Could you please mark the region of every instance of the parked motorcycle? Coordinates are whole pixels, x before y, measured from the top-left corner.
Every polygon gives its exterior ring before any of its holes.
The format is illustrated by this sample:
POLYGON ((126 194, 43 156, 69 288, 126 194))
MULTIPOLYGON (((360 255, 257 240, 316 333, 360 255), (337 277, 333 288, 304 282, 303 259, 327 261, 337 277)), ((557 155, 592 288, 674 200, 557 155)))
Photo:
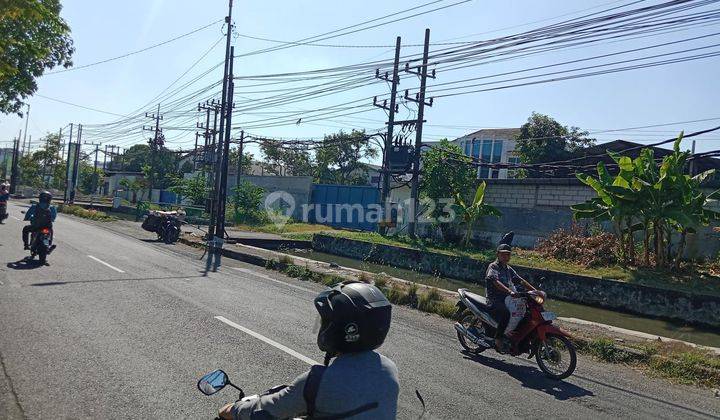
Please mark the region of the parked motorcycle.
POLYGON ((158 240, 165 242, 167 244, 175 243, 179 239, 183 222, 184 213, 180 212, 151 211, 147 216, 142 225, 142 228, 147 231, 156 233, 158 240))
MULTIPOLYGON (((576 350, 567 333, 551 323, 557 316, 552 312, 545 311, 543 307, 547 295, 541 291, 532 291, 525 293, 519 293, 518 297, 525 298, 527 305, 525 316, 516 329, 512 338, 505 338, 509 343, 509 355, 516 356, 528 353, 528 359, 535 357, 539 367, 548 377, 558 380, 566 378, 574 372, 577 361, 576 350)), ((459 342, 464 349, 474 354, 478 354, 495 346, 494 336, 498 323, 492 318, 486 298, 464 289, 458 289, 460 297, 457 306, 455 329, 459 342)))
POLYGON ((5 219, 8 217, 7 210, 7 203, 5 202, 0 202, 0 224, 3 224, 5 219))

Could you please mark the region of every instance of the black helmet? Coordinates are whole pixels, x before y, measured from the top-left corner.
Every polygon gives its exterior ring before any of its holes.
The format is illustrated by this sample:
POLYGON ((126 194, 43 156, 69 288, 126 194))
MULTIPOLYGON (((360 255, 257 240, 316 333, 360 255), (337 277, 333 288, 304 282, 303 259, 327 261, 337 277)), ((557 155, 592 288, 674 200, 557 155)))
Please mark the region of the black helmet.
POLYGON ((47 191, 44 191, 40 193, 38 198, 40 203, 50 203, 52 199, 52 195, 51 193, 47 191))
POLYGON ((512 252, 512 248, 510 245, 506 244, 500 244, 497 248, 497 250, 495 250, 499 253, 506 252, 512 252))
POLYGON ((382 345, 390 328, 391 316, 391 304, 377 287, 357 281, 351 281, 342 283, 329 290, 320 293, 314 300, 314 304, 321 318, 321 323, 317 341, 319 348, 329 356, 333 356, 340 352, 349 353, 373 350, 382 345))

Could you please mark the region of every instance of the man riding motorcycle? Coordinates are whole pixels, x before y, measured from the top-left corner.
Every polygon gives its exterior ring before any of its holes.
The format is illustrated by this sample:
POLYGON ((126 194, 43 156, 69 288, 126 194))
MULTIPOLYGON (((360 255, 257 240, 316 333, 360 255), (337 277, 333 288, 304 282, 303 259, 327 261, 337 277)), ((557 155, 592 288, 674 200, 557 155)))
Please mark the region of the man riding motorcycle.
POLYGON ((303 415, 314 418, 395 419, 399 389, 397 368, 391 360, 374 351, 383 344, 390 327, 391 315, 391 305, 379 289, 372 285, 350 280, 320 294, 313 300, 321 321, 317 339, 318 347, 326 353, 324 365, 315 365, 307 372, 299 376, 288 386, 265 395, 228 404, 221 408, 219 415, 222 419, 280 419, 303 415))
POLYGON ((52 195, 48 191, 44 191, 39 194, 39 202, 31 206, 25 214, 24 221, 30 221, 30 225, 25 226, 22 231, 22 238, 25 250, 30 250, 29 237, 31 232, 38 232, 44 228, 48 228, 52 229, 52 225, 57 216, 57 209, 51 205, 52 195))
MULTIPOLYGON (((496 254, 497 258, 494 262, 489 265, 486 274, 486 296, 491 310, 491 314, 498 323, 495 336, 496 349, 501 353, 503 348, 503 334, 508 325, 511 315, 509 307, 515 307, 513 300, 517 297, 517 292, 516 285, 521 285, 525 287, 526 291, 537 290, 528 282, 518 275, 516 271, 508 264, 511 258, 512 249, 510 245, 506 244, 502 244, 498 246, 496 254)), ((508 330, 507 335, 511 336, 513 332, 508 330)))
POLYGON ((6 184, 3 182, 0 186, 0 224, 4 223, 4 219, 7 218, 7 203, 9 199, 10 195, 6 184))

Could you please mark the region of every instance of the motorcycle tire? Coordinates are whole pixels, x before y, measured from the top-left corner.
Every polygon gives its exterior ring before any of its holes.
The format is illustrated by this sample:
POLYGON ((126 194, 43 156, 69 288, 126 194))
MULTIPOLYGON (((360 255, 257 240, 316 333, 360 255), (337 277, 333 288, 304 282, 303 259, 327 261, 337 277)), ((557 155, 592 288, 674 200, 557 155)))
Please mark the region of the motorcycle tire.
POLYGON ((39 263, 42 265, 46 264, 47 260, 47 252, 44 250, 39 250, 38 255, 39 263))
MULTIPOLYGON (((467 351, 474 354, 479 354, 486 350, 487 348, 481 345, 475 344, 468 340, 464 335, 457 331, 457 336, 458 340, 463 348, 467 351)), ((467 311, 465 314, 461 315, 459 323, 467 328, 474 326, 479 327, 480 330, 484 332, 484 328, 482 323, 471 312, 467 311)))
POLYGON ((179 236, 179 229, 178 229, 174 226, 170 226, 165 229, 164 239, 163 239, 166 244, 172 244, 176 242, 178 240, 179 236))
POLYGON ((576 368, 577 360, 576 350, 574 344, 565 336, 554 334, 548 334, 545 341, 553 340, 557 340, 561 342, 567 350, 570 359, 568 367, 562 372, 554 372, 545 364, 545 360, 543 358, 543 343, 539 343, 535 356, 539 367, 545 374, 549 378, 557 380, 561 380, 570 376, 576 368))

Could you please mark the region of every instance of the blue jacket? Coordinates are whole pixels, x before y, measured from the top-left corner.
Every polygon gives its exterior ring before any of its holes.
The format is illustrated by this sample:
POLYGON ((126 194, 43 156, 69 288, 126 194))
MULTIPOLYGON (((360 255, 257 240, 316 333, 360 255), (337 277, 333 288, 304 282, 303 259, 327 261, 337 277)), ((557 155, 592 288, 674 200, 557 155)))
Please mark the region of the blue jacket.
MULTIPOLYGON (((27 221, 32 221, 33 218, 37 209, 38 204, 33 204, 28 210, 25 215, 24 220, 27 221)), ((49 208, 51 214, 51 218, 52 222, 54 222, 57 216, 57 211, 56 207, 51 205, 49 208)))

